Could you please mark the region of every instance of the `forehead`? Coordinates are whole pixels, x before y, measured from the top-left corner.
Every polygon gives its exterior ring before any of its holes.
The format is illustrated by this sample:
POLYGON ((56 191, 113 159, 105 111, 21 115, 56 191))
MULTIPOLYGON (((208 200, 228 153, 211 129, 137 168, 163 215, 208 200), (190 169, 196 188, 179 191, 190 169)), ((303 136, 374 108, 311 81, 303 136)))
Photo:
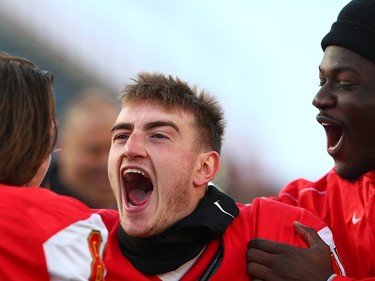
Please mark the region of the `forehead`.
POLYGON ((355 52, 345 48, 337 46, 328 46, 325 51, 322 62, 320 66, 321 69, 329 69, 337 67, 344 68, 352 68, 357 71, 361 73, 361 70, 365 72, 375 72, 375 64, 355 52))
POLYGON ((188 123, 193 120, 193 115, 189 112, 182 109, 172 108, 168 108, 168 109, 153 101, 138 101, 133 103, 123 106, 120 112, 118 117, 117 122, 142 123, 146 123, 155 121, 163 119, 168 120, 172 120, 175 122, 188 123))

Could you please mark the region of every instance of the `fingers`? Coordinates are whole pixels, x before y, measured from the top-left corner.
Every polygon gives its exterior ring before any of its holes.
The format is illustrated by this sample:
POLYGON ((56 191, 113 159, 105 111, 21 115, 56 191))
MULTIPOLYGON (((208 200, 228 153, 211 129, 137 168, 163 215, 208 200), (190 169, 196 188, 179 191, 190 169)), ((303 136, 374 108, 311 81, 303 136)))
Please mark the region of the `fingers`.
POLYGON ((284 252, 288 249, 292 248, 296 248, 295 247, 288 244, 273 241, 259 238, 251 240, 248 243, 248 249, 256 249, 272 254, 279 254, 284 252))
MULTIPOLYGON (((298 280, 304 280, 302 279, 294 279, 295 273, 289 268, 293 268, 296 263, 293 259, 290 263, 290 259, 296 256, 294 253, 294 246, 291 251, 278 254, 274 254, 268 253, 258 249, 253 248, 249 248, 246 254, 247 266, 246 270, 248 275, 252 281, 258 280, 269 281, 275 281, 298 280)), ((269 241, 261 239, 261 243, 269 241)), ((296 258, 299 260, 299 257, 296 258)))
POLYGON ((309 246, 310 247, 320 244, 325 244, 324 242, 313 228, 304 225, 297 221, 296 221, 293 223, 296 231, 307 243, 309 246))
MULTIPOLYGON (((247 273, 251 278, 252 281, 271 280, 273 280, 272 267, 274 260, 278 258, 277 255, 271 254, 258 249, 252 247, 252 244, 257 244, 257 240, 252 243, 248 243, 249 247, 246 254, 247 266, 247 273)), ((267 240, 259 239, 263 242, 267 243, 267 240)))
POLYGON ((255 263, 248 263, 247 266, 247 273, 251 278, 252 281, 255 281, 268 280, 269 276, 270 269, 267 267, 263 265, 255 263))
POLYGON ((261 250, 253 248, 249 248, 247 252, 246 253, 246 259, 248 263, 253 262, 257 263, 258 264, 269 264, 274 256, 273 254, 270 254, 261 250))
POLYGON ((305 280, 325 280, 332 272, 329 248, 324 242, 313 228, 303 225, 296 221, 294 224, 296 231, 308 244, 310 248, 298 247, 291 245, 259 238, 248 242, 248 249, 246 254, 247 266, 247 272, 251 280, 268 281, 305 280))

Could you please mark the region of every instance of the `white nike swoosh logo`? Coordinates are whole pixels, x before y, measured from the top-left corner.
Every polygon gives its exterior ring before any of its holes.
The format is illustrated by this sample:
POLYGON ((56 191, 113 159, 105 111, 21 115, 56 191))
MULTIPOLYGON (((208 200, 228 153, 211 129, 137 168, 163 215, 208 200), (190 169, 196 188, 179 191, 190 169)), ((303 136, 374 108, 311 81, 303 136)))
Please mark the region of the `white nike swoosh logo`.
POLYGON ((352 218, 352 222, 353 224, 357 224, 362 218, 358 218, 356 217, 356 213, 354 213, 352 218))
POLYGON ((214 205, 216 205, 220 210, 221 211, 226 214, 233 218, 234 219, 236 218, 231 214, 223 209, 219 203, 220 200, 219 200, 215 202, 214 201, 214 205))

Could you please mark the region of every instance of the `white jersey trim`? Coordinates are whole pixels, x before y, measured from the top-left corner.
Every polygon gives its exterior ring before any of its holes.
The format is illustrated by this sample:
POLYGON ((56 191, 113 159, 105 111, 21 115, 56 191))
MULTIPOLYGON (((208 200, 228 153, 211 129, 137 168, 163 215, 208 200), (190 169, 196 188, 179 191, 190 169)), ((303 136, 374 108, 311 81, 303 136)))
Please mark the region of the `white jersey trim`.
MULTIPOLYGON (((99 214, 92 214, 88 219, 77 221, 74 223, 61 230, 47 240, 43 246, 45 254, 48 271, 50 275, 51 281, 60 281, 64 280, 75 281, 86 281, 90 278, 92 269, 92 264, 94 260, 90 238, 93 233, 100 235, 98 242, 94 242, 99 253, 93 253, 97 255, 103 260, 103 254, 108 238, 108 231, 99 214)), ((103 272, 102 273, 105 277, 105 268, 102 268, 103 272)))
POLYGON ((327 226, 318 231, 318 234, 322 239, 330 248, 331 252, 333 255, 337 265, 339 268, 339 269, 343 276, 345 276, 346 275, 345 270, 341 262, 336 250, 336 246, 334 242, 332 233, 328 226, 327 226))

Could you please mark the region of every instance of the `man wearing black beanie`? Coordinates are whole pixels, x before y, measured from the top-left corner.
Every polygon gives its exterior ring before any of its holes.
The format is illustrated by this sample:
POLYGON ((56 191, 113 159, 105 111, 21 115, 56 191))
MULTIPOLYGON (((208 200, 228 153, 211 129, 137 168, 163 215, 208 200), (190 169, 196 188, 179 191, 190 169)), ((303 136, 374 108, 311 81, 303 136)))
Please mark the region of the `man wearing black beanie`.
POLYGON ((318 110, 317 121, 325 128, 327 139, 327 151, 334 160, 335 167, 315 183, 301 178, 286 186, 274 200, 305 208, 321 217, 329 226, 333 233, 341 260, 345 268, 347 277, 334 275, 330 264, 323 262, 329 253, 327 247, 311 228, 295 224, 296 230, 309 244, 311 248, 303 249, 261 239, 252 240, 248 246, 247 258, 248 264, 247 271, 252 280, 268 281, 272 280, 337 281, 360 280, 375 281, 375 135, 373 131, 375 127, 375 0, 353 0, 342 9, 327 35, 322 40, 321 45, 324 52, 324 57, 319 67, 320 89, 313 99, 313 104, 318 110), (327 276, 321 280, 316 276, 327 276))

